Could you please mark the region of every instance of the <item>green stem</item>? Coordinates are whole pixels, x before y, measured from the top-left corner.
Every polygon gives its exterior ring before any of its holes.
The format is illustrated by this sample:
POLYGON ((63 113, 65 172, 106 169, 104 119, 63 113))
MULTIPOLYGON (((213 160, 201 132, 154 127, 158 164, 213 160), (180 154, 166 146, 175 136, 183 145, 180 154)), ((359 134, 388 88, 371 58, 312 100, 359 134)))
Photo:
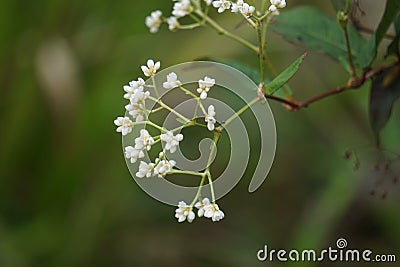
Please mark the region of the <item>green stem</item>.
POLYGON ((208 171, 207 170, 207 175, 210 186, 210 189, 212 198, 212 202, 215 203, 216 199, 215 201, 215 195, 213 185, 213 183, 210 172, 208 171))
POLYGON ((191 171, 185 171, 179 170, 173 169, 175 170, 172 170, 168 173, 171 174, 183 174, 190 175, 199 176, 203 177, 204 175, 204 173, 202 173, 191 171))
POLYGON ((181 86, 179 86, 179 89, 183 91, 185 94, 189 95, 194 98, 196 99, 200 98, 199 97, 192 93, 192 92, 181 86))
POLYGON ((258 46, 259 50, 259 58, 260 76, 260 84, 264 83, 265 78, 264 75, 265 71, 264 58, 264 45, 263 40, 264 42, 262 31, 262 22, 258 22, 257 27, 258 46))
POLYGON ((201 100, 199 98, 198 102, 201 109, 205 117, 207 114, 207 113, 202 103, 201 104, 201 100))
POLYGON ((268 10, 264 15, 258 18, 258 20, 262 21, 263 20, 271 14, 270 10, 269 12, 268 10))
POLYGON ((193 125, 205 128, 207 128, 207 126, 203 124, 197 123, 196 123, 193 125))
POLYGON ((229 38, 238 42, 252 50, 257 53, 259 52, 257 47, 246 40, 238 36, 231 33, 222 27, 216 22, 199 10, 194 11, 207 22, 209 26, 218 32, 219 34, 224 35, 229 38))
POLYGON ((203 25, 200 23, 194 23, 192 24, 184 25, 180 25, 179 24, 178 29, 186 30, 190 30, 201 26, 203 25))
POLYGON ((234 114, 229 118, 228 118, 222 126, 219 127, 221 132, 227 125, 228 125, 236 118, 238 117, 249 108, 260 100, 261 99, 257 97, 254 99, 249 103, 242 107, 239 111, 234 114))
POLYGON ((151 114, 155 113, 164 109, 164 107, 161 107, 151 110, 150 114, 151 112, 151 114))
POLYGON ((265 53, 266 49, 267 40, 266 42, 266 40, 268 29, 269 24, 270 20, 269 19, 264 22, 265 21, 261 21, 261 22, 263 25, 262 42, 263 46, 263 50, 265 53))
POLYGON ((185 124, 190 122, 190 119, 187 118, 167 105, 163 103, 160 99, 157 99, 153 97, 149 96, 148 98, 151 100, 155 101, 157 103, 162 107, 166 109, 177 116, 184 121, 185 121, 185 124))
POLYGON ((154 127, 158 129, 163 132, 167 132, 167 130, 160 126, 150 121, 145 121, 144 123, 154 127))
POLYGON ((207 175, 210 186, 210 189, 212 198, 212 202, 215 203, 215 196, 214 191, 212 178, 210 172, 210 167, 213 156, 214 153, 220 136, 220 133, 215 131, 213 141, 214 144, 211 149, 207 164, 207 169, 206 167, 205 174, 207 175))
POLYGON ((242 13, 240 13, 243 17, 250 25, 251 27, 255 29, 257 28, 257 24, 244 14, 242 13))
POLYGON ((200 196, 201 192, 203 186, 205 181, 205 176, 207 176, 203 173, 201 174, 202 178, 199 185, 196 195, 194 199, 190 205, 192 207, 196 202, 200 196))
POLYGON ((345 35, 346 45, 348 56, 350 68, 350 73, 352 77, 356 77, 356 73, 355 68, 353 61, 352 53, 351 48, 350 41, 349 37, 347 23, 346 26, 343 27, 344 33, 345 35))
POLYGON ((160 96, 156 85, 154 76, 151 76, 152 81, 155 93, 157 98, 160 98, 160 96))
POLYGON ((200 107, 204 113, 205 116, 206 114, 206 112, 202 103, 201 104, 201 99, 190 91, 185 88, 181 86, 179 88, 186 94, 191 96, 192 98, 196 99, 197 103, 195 110, 194 117, 193 119, 195 119, 197 116, 198 107, 200 107))

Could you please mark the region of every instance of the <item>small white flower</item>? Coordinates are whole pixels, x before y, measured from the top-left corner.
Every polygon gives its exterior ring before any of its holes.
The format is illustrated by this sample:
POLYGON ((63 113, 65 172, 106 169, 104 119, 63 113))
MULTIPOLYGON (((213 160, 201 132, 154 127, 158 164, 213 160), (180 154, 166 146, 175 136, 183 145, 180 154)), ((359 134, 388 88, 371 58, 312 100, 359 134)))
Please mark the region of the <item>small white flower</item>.
POLYGON ((173 16, 172 16, 168 18, 167 21, 169 28, 170 31, 173 31, 177 29, 178 27, 179 29, 180 24, 181 23, 179 23, 177 18, 173 16))
POLYGON ((271 5, 269 8, 269 11, 274 15, 279 15, 279 11, 275 5, 271 5))
POLYGON ((210 4, 214 1, 212 0, 204 0, 204 2, 205 2, 207 6, 212 5, 210 4))
POLYGON ((138 80, 129 82, 129 85, 134 89, 143 89, 145 85, 145 83, 144 79, 139 77, 138 80))
POLYGON ((146 129, 141 129, 140 134, 140 136, 135 139, 135 149, 141 150, 145 150, 149 151, 154 143, 154 139, 152 137, 148 132, 146 129))
POLYGON ((177 163, 173 160, 167 161, 169 160, 163 160, 157 159, 155 164, 156 164, 155 168, 154 169, 154 174, 160 176, 158 177, 163 177, 171 171, 176 164, 177 163))
POLYGON ((213 105, 210 105, 208 108, 208 113, 207 113, 205 118, 205 122, 207 122, 207 128, 210 130, 208 131, 212 131, 216 128, 215 127, 216 120, 214 116, 216 115, 215 109, 213 105))
POLYGON ((178 220, 178 222, 183 222, 186 220, 190 223, 194 220, 195 216, 195 214, 192 210, 192 207, 188 205, 183 201, 181 201, 178 203, 178 207, 175 211, 175 216, 178 220))
POLYGON ((143 158, 145 156, 143 151, 141 150, 139 150, 131 146, 127 146, 126 148, 125 146, 125 157, 130 160, 131 163, 135 163, 136 162, 138 158, 143 158))
POLYGON ((144 92, 142 87, 137 89, 135 89, 131 95, 130 100, 130 104, 137 106, 139 106, 143 108, 145 107, 145 100, 150 94, 150 92, 148 91, 144 92))
POLYGON ((117 117, 117 119, 113 121, 115 125, 118 126, 116 130, 117 132, 121 132, 124 136, 131 132, 132 132, 133 126, 133 122, 127 117, 117 117))
POLYGON ((182 134, 178 134, 174 136, 172 132, 170 131, 169 131, 165 134, 161 134, 160 138, 162 142, 163 141, 166 142, 165 147, 165 149, 171 151, 169 152, 174 153, 179 145, 179 142, 183 140, 183 136, 182 134))
POLYGON ((271 5, 277 6, 275 7, 277 8, 282 8, 286 7, 286 1, 284 0, 270 0, 271 5))
POLYGON ((136 122, 140 122, 145 120, 146 112, 145 104, 145 100, 150 94, 148 91, 144 92, 142 87, 137 89, 134 89, 132 94, 130 96, 130 102, 129 104, 125 106, 125 108, 129 113, 132 117, 136 119, 136 122))
POLYGON ((198 217, 202 217, 205 213, 205 208, 209 206, 210 204, 210 200, 207 198, 205 198, 200 201, 198 201, 195 205, 195 206, 198 210, 198 217))
POLYGON ((215 8, 218 8, 218 13, 222 13, 223 12, 231 7, 231 2, 226 0, 217 0, 219 1, 215 1, 212 3, 215 8))
POLYGON ((247 17, 251 17, 255 11, 255 7, 253 6, 248 5, 250 4, 244 3, 242 7, 240 8, 240 12, 247 17))
POLYGON ((162 17, 162 12, 158 10, 151 12, 151 15, 146 17, 145 22, 146 26, 149 28, 151 33, 157 33, 162 22, 161 15, 162 17))
POLYGON ((284 0, 270 0, 271 6, 269 7, 269 11, 274 15, 279 15, 279 11, 278 9, 286 7, 286 1, 284 0))
POLYGON ((150 76, 154 76, 159 68, 160 68, 160 61, 156 62, 156 63, 151 59, 150 58, 147 62, 147 66, 143 65, 141 68, 145 76, 150 77, 150 76))
POLYGON ((243 0, 239 0, 235 3, 232 3, 231 10, 231 12, 236 13, 238 13, 239 12, 241 7, 243 7, 244 2, 243 0))
POLYGON ((210 78, 206 76, 204 79, 205 80, 199 80, 198 85, 199 83, 199 87, 197 90, 198 93, 200 93, 200 98, 204 100, 205 99, 207 98, 207 94, 209 91, 211 87, 215 85, 215 79, 210 78))
POLYGON ((213 222, 219 221, 223 219, 224 218, 224 214, 222 210, 219 209, 218 205, 213 203, 213 204, 208 205, 203 208, 205 209, 204 216, 207 218, 211 218, 213 222))
POLYGON ((146 113, 143 107, 137 105, 129 104, 125 106, 125 108, 134 119, 135 117, 135 122, 141 122, 145 121, 146 113))
POLYGON ((176 73, 173 72, 167 75, 167 81, 163 83, 163 87, 167 89, 172 89, 180 86, 182 83, 179 81, 177 76, 176 73))
POLYGON ((192 12, 192 8, 190 0, 182 0, 180 1, 175 3, 173 7, 172 15, 179 18, 179 17, 183 17, 191 13, 192 12))
POLYGON ((136 174, 137 177, 139 178, 148 177, 152 176, 152 172, 154 168, 154 163, 147 163, 143 161, 141 161, 139 166, 139 170, 136 174))
POLYGON ((130 99, 134 94, 136 89, 144 90, 145 81, 141 78, 137 78, 139 79, 137 81, 133 81, 129 82, 129 85, 125 85, 123 88, 126 93, 125 95, 124 93, 124 98, 126 99, 130 99))

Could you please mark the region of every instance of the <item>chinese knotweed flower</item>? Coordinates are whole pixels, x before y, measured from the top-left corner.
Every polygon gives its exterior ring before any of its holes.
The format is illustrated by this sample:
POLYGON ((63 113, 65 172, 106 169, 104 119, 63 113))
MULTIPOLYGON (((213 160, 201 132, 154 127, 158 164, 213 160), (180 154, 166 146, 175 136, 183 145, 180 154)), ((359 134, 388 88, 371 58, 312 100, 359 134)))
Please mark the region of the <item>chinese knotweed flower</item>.
MULTIPOLYGON (((194 207, 198 209, 197 216, 202 217, 210 218, 213 222, 217 222, 223 219, 225 215, 222 210, 220 210, 218 205, 210 202, 209 198, 204 198, 198 201, 194 206, 194 207)), ((184 222, 186 219, 190 224, 195 218, 195 213, 193 212, 193 205, 188 205, 183 201, 178 202, 178 207, 175 211, 175 216, 178 220, 178 222, 184 222)))
POLYGON ((172 89, 180 86, 181 84, 181 83, 178 79, 177 75, 173 72, 167 75, 167 81, 163 83, 163 87, 166 89, 172 89))
POLYGON ((277 9, 281 9, 285 7, 286 7, 286 1, 284 0, 270 0, 271 6, 269 7, 269 11, 274 15, 279 15, 279 10, 277 9))
POLYGON ((149 28, 151 33, 155 33, 158 32, 159 28, 162 23, 167 23, 170 31, 175 31, 178 29, 192 29, 205 24, 204 22, 208 14, 208 7, 212 6, 217 9, 218 14, 229 10, 233 13, 241 14, 246 17, 249 23, 254 27, 254 22, 258 19, 252 20, 248 19, 257 14, 264 18, 267 14, 275 15, 279 15, 279 10, 286 6, 286 0, 270 0, 271 4, 268 10, 269 13, 263 14, 260 12, 256 12, 256 7, 247 3, 243 0, 232 1, 226 0, 203 0, 203 6, 199 1, 193 0, 173 0, 174 3, 172 9, 171 16, 167 17, 163 17, 160 10, 153 11, 150 15, 146 17, 145 22, 146 26, 149 28), (195 24, 181 25, 179 19, 189 15, 194 19, 195 24))
POLYGON ((146 65, 142 65, 141 68, 145 76, 150 77, 150 76, 154 76, 159 68, 160 68, 160 63, 159 61, 155 63, 152 59, 149 59, 147 62, 147 67, 146 65))
POLYGON ((183 222, 186 220, 190 223, 194 220, 195 216, 195 213, 191 210, 194 208, 188 205, 183 201, 181 201, 178 203, 178 207, 175 211, 175 216, 178 220, 178 222, 183 222))
POLYGON ((188 15, 192 12, 193 9, 190 0, 181 0, 177 2, 176 2, 173 7, 172 15, 179 18, 188 15))
POLYGON ((230 2, 232 1, 223 0, 219 0, 217 1, 213 1, 212 4, 215 8, 218 8, 218 13, 221 13, 225 11, 226 10, 230 9, 232 3, 230 2))
MULTIPOLYGON (((131 163, 136 163, 140 159, 144 159, 148 151, 152 150, 155 145, 159 142, 164 146, 158 157, 154 161, 146 160, 140 160, 138 168, 135 174, 136 178, 147 178, 158 177, 164 179, 168 174, 175 173, 179 173, 180 169, 175 169, 176 163, 173 159, 168 159, 165 152, 175 153, 184 137, 182 133, 177 132, 184 128, 197 124, 197 113, 190 119, 182 123, 182 126, 172 130, 158 125, 151 120, 151 114, 160 110, 165 109, 173 113, 180 118, 186 118, 163 102, 162 97, 158 95, 157 87, 154 76, 160 68, 161 64, 149 58, 146 65, 141 66, 144 75, 150 77, 151 85, 147 84, 142 77, 128 83, 130 84, 122 86, 125 94, 122 96, 130 102, 125 107, 128 116, 118 117, 113 121, 117 127, 116 131, 125 136, 132 133, 135 125, 140 125, 153 127, 159 131, 160 135, 152 136, 146 128, 140 129, 139 136, 136 136, 132 145, 124 146, 124 154, 126 159, 131 163), (155 105, 151 110, 146 108, 146 101, 153 101, 155 105), (150 95, 153 90, 157 97, 150 95)), ((198 209, 198 216, 203 217, 210 218, 214 221, 218 221, 222 219, 224 215, 215 202, 213 190, 211 190, 213 199, 212 203, 207 197, 201 200, 199 198, 202 186, 205 179, 207 176, 212 187, 211 176, 208 166, 204 172, 192 172, 184 171, 183 173, 198 176, 202 179, 199 190, 192 203, 188 206, 184 201, 179 202, 178 207, 175 212, 175 216, 179 222, 187 221, 192 222, 196 216, 193 210, 194 206, 198 209), (196 205, 193 205, 197 201, 196 205)), ((207 112, 205 110, 201 100, 206 98, 211 87, 215 85, 215 79, 207 76, 203 79, 199 79, 197 92, 201 95, 199 97, 189 90, 184 88, 176 73, 172 72, 166 76, 166 80, 163 84, 164 89, 182 91, 196 100, 197 105, 196 110, 202 110, 207 125, 201 125, 211 131, 214 131, 216 120, 215 118, 216 114, 214 106, 210 105, 207 112)))
POLYGON ((161 134, 160 137, 161 141, 164 141, 165 143, 165 149, 168 150, 172 153, 174 153, 179 145, 179 142, 183 140, 183 135, 181 134, 177 134, 175 137, 171 131, 169 131, 165 134, 161 134))
POLYGON ((155 11, 153 11, 150 16, 146 17, 145 22, 146 26, 149 27, 151 33, 157 33, 162 22, 161 15, 162 17, 162 12, 158 10, 155 11))
POLYGON ((215 85, 215 79, 210 78, 206 76, 203 81, 201 78, 198 83, 199 87, 198 86, 197 92, 200 93, 200 98, 203 100, 207 98, 207 94, 209 91, 211 87, 215 85))
POLYGON ((216 115, 215 109, 213 105, 210 105, 208 108, 208 113, 207 113, 205 118, 205 122, 207 122, 207 126, 208 130, 213 131, 215 127, 216 120, 214 116, 216 115))
POLYGON ((114 122, 115 125, 118 126, 116 130, 117 132, 121 132, 124 136, 132 132, 133 126, 133 122, 127 117, 118 117, 114 122))

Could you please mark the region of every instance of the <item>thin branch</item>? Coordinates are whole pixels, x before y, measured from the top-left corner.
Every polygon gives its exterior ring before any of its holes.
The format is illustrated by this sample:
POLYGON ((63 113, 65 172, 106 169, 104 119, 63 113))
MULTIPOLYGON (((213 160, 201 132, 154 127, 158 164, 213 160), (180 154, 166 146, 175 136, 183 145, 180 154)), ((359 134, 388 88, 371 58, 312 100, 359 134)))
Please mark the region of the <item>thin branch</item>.
POLYGON ((293 100, 289 100, 279 97, 273 95, 265 94, 266 98, 285 104, 288 108, 288 109, 292 111, 296 111, 304 107, 308 107, 311 104, 318 101, 330 96, 338 94, 351 89, 357 89, 364 85, 366 81, 374 77, 383 71, 391 68, 397 65, 400 65, 400 61, 395 62, 388 65, 368 69, 364 70, 360 78, 355 77, 351 77, 346 85, 341 86, 333 88, 321 94, 312 97, 301 102, 298 102, 293 100))
POLYGON ((290 110, 298 110, 300 107, 298 103, 292 100, 287 100, 287 99, 272 95, 266 94, 265 93, 265 98, 273 100, 279 102, 288 106, 292 109, 290 110))
POLYGON ((348 31, 348 27, 347 24, 343 27, 345 38, 347 51, 348 53, 348 57, 350 68, 350 73, 352 77, 356 77, 356 73, 355 68, 353 61, 353 59, 350 42, 348 31))

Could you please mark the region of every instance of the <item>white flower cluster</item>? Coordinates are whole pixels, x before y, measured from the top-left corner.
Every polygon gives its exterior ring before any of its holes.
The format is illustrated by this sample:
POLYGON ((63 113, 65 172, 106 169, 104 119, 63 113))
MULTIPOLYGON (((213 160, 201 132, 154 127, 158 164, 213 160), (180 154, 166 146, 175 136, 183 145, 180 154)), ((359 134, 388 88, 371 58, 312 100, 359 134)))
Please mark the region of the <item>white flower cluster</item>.
MULTIPOLYGON (((145 106, 145 101, 150 95, 150 91, 145 91, 145 82, 143 78, 138 78, 138 80, 129 82, 128 85, 123 86, 124 92, 125 90, 124 98, 129 100, 129 104, 124 107, 131 117, 135 119, 134 123, 129 117, 117 117, 114 123, 117 127, 117 132, 121 132, 124 136, 132 132, 135 123, 141 123, 147 120, 147 115, 149 112, 145 106)), ((156 159, 155 163, 148 163, 141 161, 139 165, 139 170, 136 174, 137 177, 141 178, 145 177, 158 176, 162 177, 172 170, 176 163, 172 160, 169 161, 165 158, 164 153, 160 153, 160 157, 156 159)), ((140 129, 140 136, 133 141, 135 142, 134 146, 127 146, 124 148, 125 152, 125 157, 130 160, 131 163, 134 163, 145 156, 145 151, 149 151, 155 142, 154 138, 149 133, 146 129, 140 129)), ((161 140, 166 142, 166 147, 171 153, 175 152, 179 142, 183 140, 183 135, 181 134, 173 135, 173 133, 168 131, 167 134, 161 134, 161 140)), ((144 75, 148 77, 154 76, 160 68, 161 65, 159 61, 155 62, 151 59, 149 59, 146 65, 141 66, 144 75)), ((163 83, 165 87, 172 88, 180 85, 180 81, 177 80, 177 75, 173 73, 167 76, 167 83, 163 83)), ((160 17, 160 14, 156 12, 152 12, 152 18, 160 17)))
MULTIPOLYGON (((124 98, 129 100, 129 104, 125 106, 126 111, 134 118, 136 122, 141 122, 145 120, 146 113, 147 111, 145 107, 145 100, 150 94, 150 92, 144 90, 145 82, 142 78, 138 78, 138 80, 129 82, 129 85, 124 85, 123 88, 125 92, 124 98)), ((124 136, 132 132, 134 125, 133 121, 128 117, 118 117, 114 122, 117 127, 117 132, 121 132, 124 136)), ((149 74, 154 75, 160 67, 160 62, 154 63, 154 60, 149 59, 146 66, 142 66, 143 71, 145 75, 149 74)))
MULTIPOLYGON (((141 122, 145 120, 146 115, 145 100, 151 93, 147 91, 144 91, 144 87, 145 83, 141 77, 136 81, 132 81, 127 85, 124 86, 124 90, 126 93, 123 98, 129 99, 129 104, 124 107, 132 117, 135 118, 136 122, 141 122)), ((142 69, 145 75, 146 76, 150 76, 154 75, 156 71, 160 66, 160 62, 154 63, 154 61, 150 59, 147 63, 148 66, 142 66, 142 69)))
MULTIPOLYGON (((178 19, 186 16, 192 13, 194 9, 193 4, 192 6, 191 0, 172 0, 175 2, 173 6, 172 16, 165 18, 162 17, 162 12, 159 10, 153 11, 150 15, 146 17, 145 22, 146 26, 149 28, 151 33, 155 33, 158 32, 159 28, 163 22, 167 22, 169 30, 173 31, 179 28, 180 26, 178 19)), ((205 3, 210 2, 209 0, 205 3)))
POLYGON ((121 132, 124 136, 131 132, 132 132, 133 126, 134 126, 132 121, 128 118, 130 117, 118 117, 115 121, 114 119, 114 123, 117 127, 116 131, 119 132, 121 132))
MULTIPOLYGON (((148 115, 152 113, 152 110, 146 110, 145 100, 153 101, 159 104, 161 109, 165 108, 170 110, 171 108, 167 106, 159 99, 152 97, 146 88, 152 88, 158 95, 154 81, 152 85, 147 85, 144 79, 140 77, 136 80, 132 81, 127 85, 123 86, 124 93, 123 98, 129 100, 129 104, 125 106, 128 116, 122 117, 118 117, 113 121, 117 127, 116 131, 121 133, 124 136, 132 132, 135 125, 143 125, 147 124, 156 128, 160 131, 159 135, 154 137, 144 128, 140 130, 140 134, 134 140, 134 144, 124 147, 124 155, 131 163, 135 163, 144 158, 147 152, 151 150, 153 145, 160 141, 164 144, 162 152, 160 152, 158 158, 151 162, 140 161, 136 175, 139 178, 148 178, 157 176, 161 178, 172 172, 176 164, 175 160, 167 160, 165 152, 175 153, 179 146, 179 144, 184 138, 183 134, 172 131, 158 125, 151 121, 148 115)), ((204 114, 207 127, 209 131, 214 131, 216 121, 215 117, 216 113, 213 105, 209 105, 206 113, 201 101, 206 99, 210 90, 216 83, 215 79, 206 76, 202 79, 198 79, 198 96, 184 88, 176 73, 172 72, 167 75, 166 80, 163 84, 163 87, 170 90, 179 88, 197 100, 197 108, 200 106, 204 114)), ((179 222, 187 221, 192 222, 196 215, 193 211, 193 207, 198 209, 197 216, 209 218, 214 222, 222 219, 224 214, 215 202, 211 203, 208 198, 204 198, 193 205, 187 205, 184 201, 180 201, 175 215, 179 222)), ((148 77, 152 77, 157 73, 161 66, 160 62, 149 59, 146 65, 140 66, 144 76, 148 77)), ((181 6, 177 5, 183 10, 187 10, 181 6)), ((198 200, 196 195, 194 202, 198 200)), ((183 5, 184 1, 178 2, 183 5)), ((205 178, 205 171, 202 178, 205 178)), ((151 16, 155 18, 157 14, 151 16)))
MULTIPOLYGON (((162 23, 167 23, 170 31, 174 31, 180 28, 181 24, 180 24, 178 19, 182 18, 195 12, 199 5, 194 5, 191 0, 172 0, 176 3, 174 3, 171 16, 167 17, 163 17, 163 13, 159 10, 153 11, 150 15, 145 18, 145 25, 149 28, 151 33, 157 33, 162 23)), ((243 0, 232 1, 226 0, 204 0, 205 5, 212 6, 217 9, 218 13, 222 13, 227 10, 231 10, 232 13, 238 13, 242 14, 248 18, 252 17, 256 10, 255 6, 251 5, 247 3, 243 0)), ((270 0, 271 5, 268 10, 274 15, 279 15, 279 9, 283 8, 287 5, 285 0, 270 0)))
POLYGON ((270 0, 271 6, 270 5, 269 10, 272 14, 277 15, 279 15, 279 10, 277 9, 281 9, 285 7, 286 7, 286 1, 284 0, 270 0))
POLYGON ((146 26, 149 28, 151 33, 157 33, 162 22, 162 13, 160 10, 156 10, 151 13, 150 16, 146 17, 145 22, 146 26))
MULTIPOLYGON (((197 91, 200 95, 200 99, 204 100, 205 99, 207 98, 210 88, 214 86, 215 84, 215 79, 205 76, 204 80, 200 79, 198 82, 199 88, 198 86, 197 91)), ((207 128, 212 132, 215 128, 216 119, 215 118, 216 113, 213 105, 208 106, 208 111, 206 115, 205 113, 205 122, 207 122, 207 128)))
MULTIPOLYGON (((214 222, 222 220, 225 216, 223 211, 219 209, 219 206, 215 203, 211 203, 208 198, 204 198, 196 203, 194 206, 198 209, 197 216, 202 217, 210 218, 214 222)), ((193 210, 193 206, 188 205, 183 201, 178 202, 178 207, 175 211, 175 216, 178 220, 178 222, 184 222, 186 219, 190 224, 195 218, 195 214, 193 210)))
POLYGON ((227 10, 231 9, 231 12, 236 13, 240 13, 248 17, 251 17, 254 13, 256 9, 255 8, 255 7, 250 5, 242 0, 239 0, 234 3, 235 2, 224 0, 220 0, 216 1, 211 2, 215 8, 218 8, 218 12, 221 13, 227 10))

